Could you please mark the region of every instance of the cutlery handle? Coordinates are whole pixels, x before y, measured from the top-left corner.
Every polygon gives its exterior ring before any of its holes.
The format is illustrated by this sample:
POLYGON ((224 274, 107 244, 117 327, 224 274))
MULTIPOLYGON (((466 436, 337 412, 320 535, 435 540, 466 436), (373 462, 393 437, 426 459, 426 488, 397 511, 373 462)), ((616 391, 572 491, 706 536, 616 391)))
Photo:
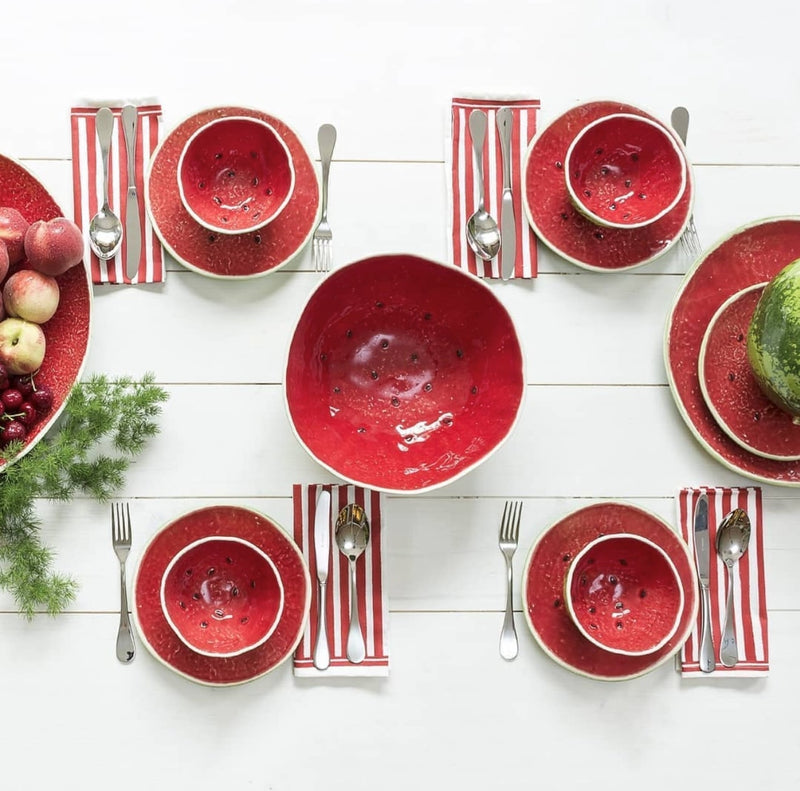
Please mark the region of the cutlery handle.
POLYGON ((121 562, 120 567, 120 584, 121 596, 120 619, 116 644, 116 654, 119 661, 126 664, 131 662, 134 658, 135 654, 135 646, 129 617, 125 567, 121 562))
POLYGON ((714 651, 710 628, 710 593, 708 585, 701 585, 701 629, 700 646, 699 663, 701 671, 708 673, 712 672, 715 668, 715 662, 714 651))
POLYGON ((689 115, 688 110, 684 107, 680 106, 673 109, 671 116, 671 124, 685 146, 687 140, 689 121, 689 115))
POLYGON ((518 640, 515 627, 513 613, 513 575, 511 559, 506 556, 507 580, 507 597, 505 614, 500 639, 500 653, 503 658, 507 660, 513 660, 518 654, 518 640))
POLYGON ((128 183, 135 188, 135 152, 137 132, 138 111, 134 105, 127 104, 122 108, 121 115, 126 146, 128 183))
POLYGON ((496 116, 496 121, 500 138, 503 173, 503 190, 511 190, 511 142, 512 120, 512 110, 508 107, 503 107, 498 110, 496 116))
POLYGON ((733 601, 734 576, 732 562, 731 564, 726 564, 728 572, 728 590, 726 604, 725 620, 720 647, 720 660, 725 667, 732 667, 736 665, 738 661, 738 649, 734 630, 733 601))
POLYGON ((320 670, 324 670, 328 668, 330 664, 330 654, 326 629, 325 609, 326 597, 326 583, 318 580, 319 600, 318 607, 317 630, 316 640, 313 653, 313 663, 316 668, 320 670))
POLYGON ((330 168, 333 152, 337 137, 337 133, 335 127, 330 124, 323 124, 318 131, 318 144, 320 153, 322 172, 321 218, 326 220, 327 216, 328 190, 328 181, 330 168))
POLYGON ((113 113, 109 108, 103 107, 98 110, 96 116, 96 131, 101 152, 103 172, 103 189, 104 203, 108 204, 108 170, 109 154, 113 129, 113 113))
POLYGON ((473 143, 473 149, 478 186, 478 208, 484 211, 484 187, 483 164, 483 152, 485 141, 487 122, 487 117, 485 111, 475 109, 470 113, 469 120, 469 128, 473 143))
POLYGON ((350 561, 350 599, 351 603, 349 628, 347 642, 347 657, 349 661, 356 664, 360 663, 365 659, 366 653, 365 645, 359 618, 356 578, 356 567, 355 562, 352 558, 350 561))

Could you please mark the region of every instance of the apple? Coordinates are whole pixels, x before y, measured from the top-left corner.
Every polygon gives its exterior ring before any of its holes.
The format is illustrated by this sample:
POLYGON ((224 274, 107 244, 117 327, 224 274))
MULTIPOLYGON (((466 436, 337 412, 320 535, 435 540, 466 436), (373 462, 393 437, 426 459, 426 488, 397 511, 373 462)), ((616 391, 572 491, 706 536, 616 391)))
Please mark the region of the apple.
POLYGON ((7 246, 1 239, 0 242, 0 283, 7 274, 10 265, 10 261, 7 246))
POLYGON ((32 373, 39 369, 44 358, 46 345, 44 332, 39 325, 19 318, 12 317, 0 321, 0 360, 10 374, 27 374, 32 373))
POLYGON ((4 241, 8 249, 8 254, 11 265, 18 263, 24 258, 24 240, 29 224, 17 209, 9 207, 0 207, 0 240, 4 241))
POLYGON ((23 269, 12 274, 5 282, 2 292, 3 303, 9 316, 16 317, 39 324, 47 322, 54 314, 59 304, 60 290, 55 278, 35 270, 23 269))
POLYGON ((24 250, 30 267, 47 275, 56 276, 66 271, 80 262, 84 254, 84 242, 81 230, 75 223, 65 217, 58 217, 48 221, 40 220, 30 224, 24 239, 24 250))

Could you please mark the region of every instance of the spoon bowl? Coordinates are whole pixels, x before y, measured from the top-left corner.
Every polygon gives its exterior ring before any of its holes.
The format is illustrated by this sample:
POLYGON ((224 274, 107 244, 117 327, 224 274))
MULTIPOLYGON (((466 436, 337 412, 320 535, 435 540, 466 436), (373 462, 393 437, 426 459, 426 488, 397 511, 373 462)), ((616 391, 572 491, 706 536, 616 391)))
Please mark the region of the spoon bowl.
POLYGON ((718 528, 716 542, 717 553, 726 566, 728 577, 728 588, 725 618, 720 649, 720 661, 727 667, 733 667, 738 662, 738 651, 734 629, 733 609, 734 567, 747 550, 751 532, 751 523, 748 515, 744 510, 737 508, 727 515, 718 528))
POLYGON ((104 261, 114 257, 118 252, 121 246, 123 233, 121 220, 111 209, 108 202, 108 165, 109 153, 113 128, 113 114, 109 108, 104 107, 99 109, 96 116, 96 128, 101 151, 103 170, 103 205, 90 221, 88 235, 90 247, 97 257, 104 261))
POLYGON ((365 660, 366 652, 364 639, 359 619, 356 580, 356 562, 368 545, 370 534, 369 522, 363 507, 351 502, 341 510, 338 516, 335 529, 336 542, 340 552, 348 558, 349 563, 350 619, 347 643, 347 657, 350 662, 358 664, 365 660))
POLYGON ((475 212, 468 220, 466 228, 467 241, 470 247, 477 256, 484 260, 491 260, 496 257, 500 249, 501 241, 500 231, 497 223, 485 209, 484 198, 483 153, 485 140, 487 121, 486 113, 481 110, 472 110, 469 119, 469 126, 472 139, 479 194, 478 201, 478 206, 475 212))

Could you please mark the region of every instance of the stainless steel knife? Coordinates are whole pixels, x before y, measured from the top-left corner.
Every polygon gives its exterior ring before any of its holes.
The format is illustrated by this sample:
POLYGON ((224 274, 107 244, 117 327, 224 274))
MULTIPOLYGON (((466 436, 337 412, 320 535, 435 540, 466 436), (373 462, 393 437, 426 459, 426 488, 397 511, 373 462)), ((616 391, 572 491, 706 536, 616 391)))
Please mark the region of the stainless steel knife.
POLYGON ((331 518, 330 513, 330 492, 322 490, 317 499, 314 528, 314 535, 318 589, 318 611, 316 639, 313 650, 313 665, 320 670, 328 669, 330 662, 330 653, 326 629, 325 613, 326 609, 326 588, 330 555, 331 518))
POLYGON ((138 113, 137 109, 134 105, 126 104, 122 109, 121 114, 127 154, 127 167, 128 183, 126 209, 126 226, 125 230, 126 246, 126 266, 128 278, 132 280, 137 276, 141 249, 141 231, 138 199, 135 178, 136 173, 135 164, 135 156, 138 113))
POLYGON ((497 111, 496 120, 500 138, 503 167, 503 190, 501 202, 501 246, 500 250, 502 267, 501 275, 503 280, 509 280, 514 272, 516 256, 516 228, 513 205, 511 170, 511 148, 512 110, 508 107, 503 107, 497 111))
POLYGON ((701 597, 701 630, 699 652, 699 664, 702 671, 708 673, 713 671, 715 667, 715 661, 714 650, 710 627, 710 596, 709 585, 710 563, 710 552, 708 518, 708 501, 707 494, 702 493, 696 505, 694 515, 694 536, 695 554, 701 597))

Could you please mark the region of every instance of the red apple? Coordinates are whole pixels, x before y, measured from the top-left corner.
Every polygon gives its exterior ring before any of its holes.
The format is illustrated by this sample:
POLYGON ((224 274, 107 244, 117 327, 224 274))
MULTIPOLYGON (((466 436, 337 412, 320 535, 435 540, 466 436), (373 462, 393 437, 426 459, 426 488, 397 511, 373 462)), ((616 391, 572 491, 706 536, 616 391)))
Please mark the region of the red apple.
POLYGON ((44 332, 39 325, 19 318, 7 318, 0 322, 0 360, 11 374, 21 374, 32 373, 39 369, 44 358, 46 345, 44 332))
POLYGON ((60 290, 55 278, 35 270, 25 269, 16 272, 9 277, 4 284, 2 294, 4 306, 9 316, 16 317, 39 324, 47 322, 54 314, 59 304, 60 290))
POLYGON ((81 230, 75 223, 63 216, 46 221, 40 220, 32 223, 25 234, 24 249, 30 267, 50 276, 56 276, 66 271, 80 262, 84 253, 84 242, 81 230))
POLYGON ((0 240, 4 241, 8 249, 8 255, 11 264, 19 263, 25 255, 24 248, 24 240, 29 224, 17 209, 7 207, 0 207, 0 240))

